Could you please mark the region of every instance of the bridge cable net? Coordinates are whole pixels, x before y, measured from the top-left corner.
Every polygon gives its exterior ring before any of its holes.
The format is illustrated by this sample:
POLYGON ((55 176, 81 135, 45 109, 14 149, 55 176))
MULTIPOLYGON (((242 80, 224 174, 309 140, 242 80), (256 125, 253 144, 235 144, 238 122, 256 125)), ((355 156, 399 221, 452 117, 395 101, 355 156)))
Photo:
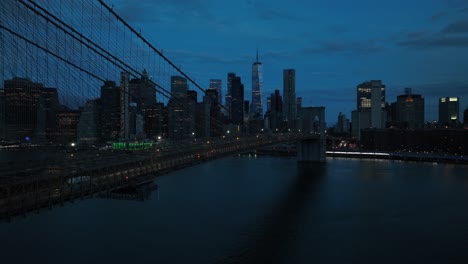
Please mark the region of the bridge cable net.
MULTIPOLYGON (((2 1, 0 28, 2 41, 2 81, 16 77, 21 77, 44 86, 56 88, 60 104, 67 109, 76 109, 83 106, 88 100, 99 98, 103 82, 109 80, 118 83, 120 72, 128 72, 130 78, 142 78, 143 68, 146 73, 147 81, 154 87, 158 101, 166 105, 171 97, 179 104, 187 103, 170 93, 170 77, 174 75, 182 75, 201 91, 205 91, 158 50, 130 26, 102 1, 87 0, 83 1, 72 0, 64 2, 57 0, 37 1, 25 0, 13 1, 2 1)), ((127 89, 120 92, 128 93, 129 100, 142 99, 127 89)), ((157 98, 152 98, 155 103, 157 98)))
MULTIPOLYGON (((70 154, 65 156, 61 146, 76 142, 76 131, 72 128, 80 119, 90 102, 99 102, 102 86, 109 81, 114 81, 116 86, 121 85, 122 72, 128 72, 127 82, 145 78, 154 93, 149 93, 149 109, 159 103, 168 105, 170 97, 177 104, 182 105, 188 103, 170 92, 171 76, 178 75, 184 76, 203 92, 202 88, 178 68, 154 46, 147 41, 101 1, 85 0, 71 0, 67 1, 53 0, 32 1, 28 0, 0 0, 0 45, 1 65, 0 72, 1 88, 6 91, 7 86, 15 88, 3 94, 8 97, 11 104, 19 104, 15 107, 9 106, 12 112, 7 114, 6 119, 20 124, 16 126, 6 126, 7 141, 26 142, 53 143, 60 151, 48 151, 38 162, 26 161, 30 167, 47 168, 51 171, 65 165, 79 167, 95 157, 84 157, 80 160, 70 154), (47 92, 47 96, 40 95, 47 92)), ((10 171, 16 175, 31 174, 36 171, 28 169, 25 173, 20 164, 15 168, 10 164, 10 171)), ((131 89, 119 91, 129 96, 127 100, 148 100, 141 95, 133 94, 131 89)), ((115 154, 111 157, 100 157, 101 162, 107 158, 120 161, 126 159, 126 154, 115 154)), ((110 131, 118 140, 118 131, 110 131)), ((195 122, 195 130, 202 124, 195 122)), ((113 115, 106 115, 113 121, 113 115)))

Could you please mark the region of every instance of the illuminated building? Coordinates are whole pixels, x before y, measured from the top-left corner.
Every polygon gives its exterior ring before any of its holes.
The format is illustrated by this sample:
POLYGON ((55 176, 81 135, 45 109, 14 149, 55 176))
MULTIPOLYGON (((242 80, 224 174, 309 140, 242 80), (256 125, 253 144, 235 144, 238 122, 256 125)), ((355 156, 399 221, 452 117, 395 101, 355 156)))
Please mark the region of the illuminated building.
POLYGON ((356 87, 357 95, 357 110, 352 112, 352 135, 360 140, 360 131, 365 128, 381 128, 385 127, 386 119, 386 113, 385 109, 386 105, 385 96, 385 86, 381 80, 372 80, 360 84, 356 87))
POLYGON ((252 68, 252 105, 250 109, 250 116, 253 117, 258 118, 262 118, 263 116, 262 96, 263 78, 263 67, 261 62, 259 62, 258 57, 258 49, 257 52, 256 62, 253 63, 252 68))
POLYGON ((295 69, 285 69, 283 72, 283 119, 288 122, 288 128, 294 128, 294 123, 297 117, 297 111, 296 107, 297 107, 295 88, 295 69))
POLYGON ((421 95, 412 93, 411 88, 405 88, 405 94, 397 96, 397 101, 395 107, 395 121, 405 124, 402 126, 410 129, 423 128, 424 126, 424 99, 421 95))
POLYGON ((439 98, 439 123, 443 124, 444 125, 457 125, 459 121, 459 98, 457 97, 445 97, 443 98, 439 98))
POLYGON ((187 93, 187 97, 196 103, 197 101, 197 92, 193 90, 188 90, 187 93))

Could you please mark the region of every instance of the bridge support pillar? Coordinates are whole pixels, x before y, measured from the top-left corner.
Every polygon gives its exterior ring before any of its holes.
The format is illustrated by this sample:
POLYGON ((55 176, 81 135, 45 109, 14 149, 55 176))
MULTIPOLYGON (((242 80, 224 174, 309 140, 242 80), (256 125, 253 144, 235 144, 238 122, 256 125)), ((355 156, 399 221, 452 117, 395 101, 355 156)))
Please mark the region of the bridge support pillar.
POLYGON ((324 152, 325 144, 325 140, 321 139, 303 139, 305 140, 298 141, 297 144, 297 161, 300 162, 324 162, 326 161, 325 150, 324 152))

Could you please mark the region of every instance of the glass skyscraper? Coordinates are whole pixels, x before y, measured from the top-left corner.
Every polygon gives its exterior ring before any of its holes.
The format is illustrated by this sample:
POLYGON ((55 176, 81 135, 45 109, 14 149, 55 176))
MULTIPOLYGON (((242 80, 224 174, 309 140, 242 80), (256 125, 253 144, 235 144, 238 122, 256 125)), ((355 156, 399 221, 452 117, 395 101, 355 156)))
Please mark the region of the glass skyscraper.
POLYGON ((263 115, 262 97, 263 75, 263 69, 262 64, 258 59, 258 49, 257 51, 256 62, 253 63, 252 68, 252 104, 250 110, 250 116, 254 117, 258 116, 261 118, 263 115))

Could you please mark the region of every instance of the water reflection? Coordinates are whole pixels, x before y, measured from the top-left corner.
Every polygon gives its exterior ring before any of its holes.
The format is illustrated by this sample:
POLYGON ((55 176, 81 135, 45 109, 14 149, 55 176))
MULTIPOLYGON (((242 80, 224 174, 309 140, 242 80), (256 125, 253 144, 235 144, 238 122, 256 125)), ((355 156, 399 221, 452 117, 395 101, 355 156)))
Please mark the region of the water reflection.
POLYGON ((298 163, 297 168, 296 175, 285 193, 274 203, 270 214, 257 217, 263 221, 257 222, 248 236, 246 241, 240 243, 241 246, 232 254, 226 258, 219 261, 219 263, 286 263, 295 246, 295 242, 301 225, 300 223, 304 216, 307 207, 314 202, 314 193, 320 189, 319 186, 325 177, 327 168, 326 164, 312 163, 298 163))

